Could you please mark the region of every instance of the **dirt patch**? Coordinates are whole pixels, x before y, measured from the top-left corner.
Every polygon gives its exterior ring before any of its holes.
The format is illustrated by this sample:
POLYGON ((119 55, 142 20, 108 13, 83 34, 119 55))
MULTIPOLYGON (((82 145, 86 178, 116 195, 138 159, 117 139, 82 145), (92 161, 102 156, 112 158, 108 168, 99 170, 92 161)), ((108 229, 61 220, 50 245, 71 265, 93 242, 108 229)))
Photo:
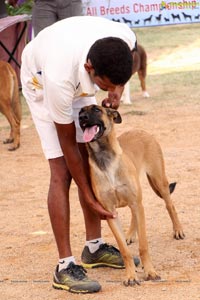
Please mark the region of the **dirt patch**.
MULTIPOLYGON (((61 291, 56 291, 51 287, 52 275, 57 262, 57 252, 48 216, 46 201, 49 178, 48 164, 43 156, 38 138, 30 116, 26 115, 23 120, 22 127, 21 145, 20 149, 14 152, 7 151, 7 146, 2 144, 2 140, 8 135, 7 121, 2 118, 0 120, 1 133, 0 156, 0 235, 1 239, 0 248, 1 258, 0 287, 1 299, 38 299, 93 299, 111 299, 116 300, 133 298, 137 300, 141 299, 194 300, 200 299, 200 257, 199 253, 200 245, 200 208, 199 204, 200 184, 200 149, 200 116, 199 112, 200 106, 198 102, 180 104, 173 100, 163 103, 151 99, 144 100, 137 94, 132 106, 121 106, 120 111, 123 118, 123 123, 117 126, 118 134, 133 128, 140 128, 148 131, 156 136, 162 147, 166 163, 166 169, 170 182, 177 181, 177 185, 173 198, 186 235, 185 240, 179 241, 174 240, 172 236, 172 226, 162 200, 157 197, 151 190, 145 178, 142 178, 143 194, 150 251, 154 265, 163 280, 162 282, 144 282, 138 287, 126 288, 121 284, 124 274, 124 270, 100 269, 88 271, 89 276, 98 280, 102 285, 102 292, 90 295, 76 295, 61 291)), ((71 191, 71 237, 73 252, 79 262, 85 239, 85 231, 82 214, 77 196, 76 187, 73 183, 71 191)), ((125 231, 128 227, 130 214, 127 207, 119 210, 120 217, 125 231)), ((117 245, 105 221, 102 224, 102 230, 105 241, 117 245)), ((138 254, 138 242, 130 246, 133 255, 138 254)), ((144 278, 142 269, 138 268, 139 278, 144 278)))

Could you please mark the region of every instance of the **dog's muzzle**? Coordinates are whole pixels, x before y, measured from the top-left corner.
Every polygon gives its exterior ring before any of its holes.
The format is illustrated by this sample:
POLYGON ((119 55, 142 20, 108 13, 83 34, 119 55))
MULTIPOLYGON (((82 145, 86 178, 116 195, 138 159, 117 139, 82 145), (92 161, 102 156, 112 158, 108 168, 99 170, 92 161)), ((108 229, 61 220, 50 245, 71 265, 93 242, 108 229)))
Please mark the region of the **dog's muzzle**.
POLYGON ((83 131, 83 138, 84 142, 92 142, 100 138, 103 134, 105 130, 104 124, 102 120, 99 120, 98 116, 94 113, 90 113, 89 111, 83 111, 81 110, 79 114, 79 122, 80 126, 83 131))

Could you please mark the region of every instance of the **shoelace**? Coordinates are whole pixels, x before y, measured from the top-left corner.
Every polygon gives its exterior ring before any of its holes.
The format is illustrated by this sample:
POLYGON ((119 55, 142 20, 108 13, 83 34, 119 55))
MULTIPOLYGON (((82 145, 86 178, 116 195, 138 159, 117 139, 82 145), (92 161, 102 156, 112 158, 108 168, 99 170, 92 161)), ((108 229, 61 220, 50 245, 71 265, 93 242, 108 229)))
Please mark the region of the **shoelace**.
POLYGON ((68 267, 66 269, 68 273, 69 274, 75 278, 76 279, 81 280, 85 278, 86 276, 87 271, 81 266, 79 265, 73 264, 75 263, 70 263, 68 267))

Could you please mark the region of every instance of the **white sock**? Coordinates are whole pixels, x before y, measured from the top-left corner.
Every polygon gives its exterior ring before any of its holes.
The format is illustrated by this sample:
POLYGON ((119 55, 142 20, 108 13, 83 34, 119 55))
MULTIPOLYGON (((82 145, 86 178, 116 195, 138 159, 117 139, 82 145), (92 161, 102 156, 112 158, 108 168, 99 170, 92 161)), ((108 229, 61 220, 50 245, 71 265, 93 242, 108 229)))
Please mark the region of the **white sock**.
POLYGON ((90 247, 89 248, 90 253, 92 253, 96 252, 99 248, 100 245, 104 243, 102 238, 98 238, 96 239, 91 240, 87 241, 86 242, 86 246, 90 247))
POLYGON ((61 271, 62 269, 66 269, 68 266, 70 262, 74 262, 75 264, 75 260, 74 256, 69 256, 71 257, 60 258, 59 260, 59 264, 58 271, 61 271))

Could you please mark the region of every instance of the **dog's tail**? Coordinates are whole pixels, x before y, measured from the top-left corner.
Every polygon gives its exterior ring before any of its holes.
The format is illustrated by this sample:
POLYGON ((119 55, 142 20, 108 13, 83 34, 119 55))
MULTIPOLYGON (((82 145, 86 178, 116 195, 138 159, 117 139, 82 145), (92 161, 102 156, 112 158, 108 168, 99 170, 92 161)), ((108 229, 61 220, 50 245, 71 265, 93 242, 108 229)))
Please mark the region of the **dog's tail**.
POLYGON ((169 185, 169 189, 171 195, 175 189, 176 185, 176 182, 171 183, 169 185))
POLYGON ((19 88, 17 76, 15 71, 11 66, 9 63, 9 69, 10 75, 12 79, 13 86, 12 87, 12 99, 11 106, 12 106, 15 117, 16 122, 19 124, 20 124, 22 116, 21 104, 20 99, 19 92, 19 88))

